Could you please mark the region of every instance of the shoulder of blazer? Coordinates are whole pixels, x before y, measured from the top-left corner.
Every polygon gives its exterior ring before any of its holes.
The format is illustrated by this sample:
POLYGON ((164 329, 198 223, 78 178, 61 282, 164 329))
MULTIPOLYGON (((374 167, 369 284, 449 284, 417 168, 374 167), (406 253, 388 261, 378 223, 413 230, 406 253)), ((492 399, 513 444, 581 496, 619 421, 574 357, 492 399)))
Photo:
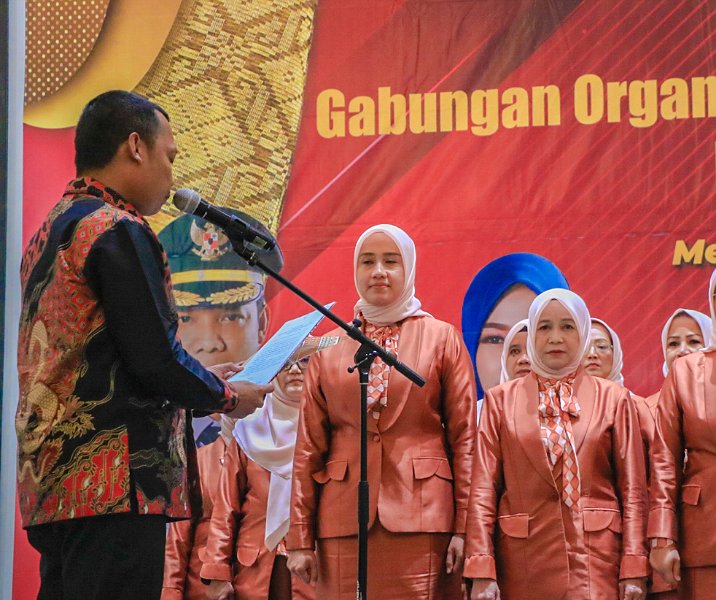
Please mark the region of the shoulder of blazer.
POLYGON ((682 383, 694 377, 698 377, 699 372, 703 372, 706 368, 707 362, 716 360, 716 352, 713 351, 707 352, 698 351, 677 359, 673 362, 669 373, 666 377, 672 377, 675 385, 679 386, 682 383))
MULTIPOLYGON (((629 392, 629 390, 623 386, 613 381, 600 377, 596 377, 583 372, 580 385, 592 385, 596 394, 604 394, 620 396, 626 396, 629 392)), ((576 389, 575 393, 578 397, 578 392, 576 389)))
POLYGON ((417 316, 415 317, 409 317, 402 322, 401 327, 401 334, 412 335, 420 329, 431 339, 436 341, 444 341, 452 332, 460 340, 462 340, 461 334, 457 328, 450 323, 428 316, 417 316))
POLYGON ((534 376, 530 374, 523 377, 505 382, 485 391, 485 398, 489 395, 498 405, 503 406, 506 398, 524 397, 529 394, 528 390, 533 384, 536 391, 536 384, 528 380, 534 376))

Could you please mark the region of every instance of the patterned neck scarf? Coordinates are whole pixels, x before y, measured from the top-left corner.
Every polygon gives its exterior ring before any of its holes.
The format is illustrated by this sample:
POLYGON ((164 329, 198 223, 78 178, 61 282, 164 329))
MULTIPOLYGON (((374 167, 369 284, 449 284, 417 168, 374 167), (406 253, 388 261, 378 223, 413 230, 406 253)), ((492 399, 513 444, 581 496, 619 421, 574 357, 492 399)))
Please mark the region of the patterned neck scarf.
MULTIPOLYGON (((382 359, 376 358, 371 365, 368 384, 368 409, 375 419, 379 419, 381 410, 387 405, 387 397, 390 368, 382 359)), ((365 335, 392 354, 397 354, 400 329, 397 324, 379 326, 364 320, 362 313, 358 317, 365 322, 365 335)))
POLYGON ((551 463, 553 467, 561 457, 562 461, 562 499, 565 505, 571 509, 578 507, 581 492, 579 467, 572 428, 572 418, 578 418, 580 407, 574 395, 573 385, 576 373, 561 379, 550 379, 537 376, 539 395, 539 405, 540 425, 543 442, 547 451, 551 463))

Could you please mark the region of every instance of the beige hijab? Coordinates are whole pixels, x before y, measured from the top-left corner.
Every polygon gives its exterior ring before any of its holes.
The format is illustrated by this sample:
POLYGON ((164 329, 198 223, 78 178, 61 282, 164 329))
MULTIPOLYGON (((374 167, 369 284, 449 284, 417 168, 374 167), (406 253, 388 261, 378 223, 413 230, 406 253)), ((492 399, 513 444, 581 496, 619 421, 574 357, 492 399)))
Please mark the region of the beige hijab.
POLYGON ((708 347, 703 350, 710 352, 716 350, 716 315, 714 309, 714 294, 716 291, 716 268, 712 273, 709 284, 709 288, 708 301, 710 309, 711 319, 711 332, 709 336, 709 342, 708 347))
POLYGON ((523 319, 519 321, 510 329, 505 338, 501 358, 501 370, 500 383, 504 383, 510 380, 507 370, 507 359, 509 355, 509 349, 515 336, 515 335, 528 327, 528 319, 523 319))
POLYGON ((561 379, 576 371, 581 362, 590 342, 591 320, 589 312, 585 303, 580 296, 569 290, 555 288, 542 293, 533 300, 529 310, 527 348, 533 371, 542 377, 549 379, 561 379), (561 369, 556 371, 552 370, 543 363, 536 350, 534 334, 537 330, 538 323, 543 310, 551 300, 556 300, 565 307, 572 317, 578 330, 581 346, 580 350, 574 358, 572 362, 561 369))
POLYGON ((291 490, 291 480, 299 414, 299 402, 290 398, 275 379, 273 383, 274 391, 267 396, 262 407, 247 417, 237 420, 232 433, 240 447, 251 460, 270 472, 270 486, 266 513, 265 544, 269 550, 273 550, 287 533, 289 524, 289 510, 291 490))
MULTIPOLYGON (((665 377, 669 371, 666 360, 668 333, 673 320, 680 314, 685 314, 695 320, 699 328, 705 345, 709 345, 708 351, 714 343, 714 337, 712 319, 703 313, 695 310, 683 308, 677 308, 667 320, 662 330, 661 338, 664 361, 662 367, 662 372, 665 377)), ((712 285, 714 278, 712 275, 712 285)))
POLYGON ((623 386, 624 384, 624 379, 622 374, 623 364, 623 353, 620 340, 616 333, 605 321, 593 317, 591 321, 604 327, 610 335, 613 349, 613 355, 612 366, 607 378, 623 386))
MULTIPOLYGON (((402 257, 405 274, 404 287, 396 301, 387 306, 374 306, 361 297, 355 305, 354 314, 362 313, 367 320, 377 326, 384 326, 396 323, 412 316, 431 316, 421 309, 421 303, 415 296, 415 290, 416 252, 414 242, 402 229, 390 224, 381 224, 369 228, 361 235, 356 243, 354 254, 354 274, 357 270, 358 260, 363 244, 368 237, 376 233, 383 233, 394 241, 402 257)), ((357 290, 358 288, 357 276, 353 275, 357 290)))

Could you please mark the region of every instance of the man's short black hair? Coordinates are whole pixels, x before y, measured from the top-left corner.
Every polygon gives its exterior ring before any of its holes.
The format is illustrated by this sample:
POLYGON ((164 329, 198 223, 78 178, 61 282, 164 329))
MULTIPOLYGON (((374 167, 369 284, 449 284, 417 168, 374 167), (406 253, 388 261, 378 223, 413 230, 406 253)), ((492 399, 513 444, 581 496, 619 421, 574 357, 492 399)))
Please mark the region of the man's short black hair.
POLYGON ((136 132, 152 148, 160 124, 155 111, 159 112, 169 119, 167 112, 158 105, 135 93, 119 90, 104 92, 92 100, 84 108, 77 125, 75 139, 75 163, 77 176, 81 176, 89 170, 105 167, 112 160, 121 144, 128 138, 131 133, 136 132))

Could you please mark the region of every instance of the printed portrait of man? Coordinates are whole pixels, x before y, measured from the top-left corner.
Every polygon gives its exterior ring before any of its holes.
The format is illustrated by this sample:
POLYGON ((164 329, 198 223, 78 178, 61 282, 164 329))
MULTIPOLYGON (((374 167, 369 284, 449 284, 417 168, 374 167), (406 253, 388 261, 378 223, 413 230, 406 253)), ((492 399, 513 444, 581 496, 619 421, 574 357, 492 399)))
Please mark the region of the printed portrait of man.
MULTIPOLYGON (((192 215, 183 215, 171 222, 160 231, 159 237, 167 253, 172 276, 173 291, 179 320, 178 335, 185 349, 205 366, 249 360, 265 340, 269 324, 269 315, 264 296, 265 277, 258 268, 250 265, 234 251, 231 242, 220 228, 192 215)), ((211 416, 194 417, 193 424, 197 447, 214 441, 219 431, 218 423, 211 416)), ((281 251, 277 248, 262 258, 271 267, 280 269, 282 265, 281 251)), ((241 212, 224 208, 252 225, 268 233, 259 221, 241 212)))

